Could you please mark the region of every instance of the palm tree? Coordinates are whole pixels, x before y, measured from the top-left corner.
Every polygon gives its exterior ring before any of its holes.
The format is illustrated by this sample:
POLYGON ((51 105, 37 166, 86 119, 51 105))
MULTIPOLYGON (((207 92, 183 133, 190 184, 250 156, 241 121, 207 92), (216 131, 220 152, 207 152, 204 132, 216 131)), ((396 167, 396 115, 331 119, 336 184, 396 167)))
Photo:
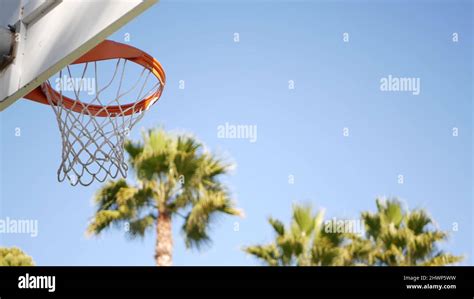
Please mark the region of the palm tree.
POLYGON ((33 266, 35 265, 32 258, 25 253, 20 249, 16 247, 11 247, 13 248, 0 248, 0 266, 33 266))
POLYGON ((434 228, 432 219, 422 210, 404 211, 400 202, 396 199, 383 200, 376 199, 377 213, 364 212, 360 215, 365 227, 365 236, 349 231, 328 230, 327 228, 337 226, 334 220, 323 223, 323 212, 319 212, 313 215, 310 206, 294 205, 293 214, 289 228, 285 228, 281 221, 269 217, 269 222, 276 234, 275 241, 269 244, 245 247, 244 251, 256 257, 265 264, 273 266, 303 265, 320 266, 348 266, 352 265, 395 266, 437 266, 453 264, 462 260, 462 256, 456 256, 443 252, 437 248, 437 243, 447 239, 447 234, 434 228))
POLYGON ((167 134, 163 129, 148 130, 143 135, 144 141, 135 143, 130 141, 126 143, 125 148, 130 158, 130 164, 136 176, 137 184, 132 184, 122 179, 108 182, 96 194, 95 201, 98 206, 97 211, 88 228, 88 233, 97 235, 107 228, 113 225, 125 225, 129 238, 143 237, 148 230, 155 227, 157 235, 155 254, 155 258, 157 266, 168 266, 172 264, 172 252, 173 246, 172 221, 176 215, 183 218, 182 230, 187 248, 201 248, 202 245, 211 243, 208 231, 210 224, 217 214, 224 214, 241 216, 242 212, 236 208, 231 198, 228 188, 220 181, 220 177, 229 172, 231 165, 214 156, 205 149, 204 145, 191 136, 167 134))
POLYGON ((405 266, 437 266, 453 264, 462 260, 462 256, 455 256, 444 252, 437 248, 437 243, 447 239, 447 234, 437 229, 433 226, 434 220, 423 210, 404 211, 400 202, 396 198, 386 200, 382 199, 376 199, 377 213, 363 212, 361 216, 364 221, 366 229, 366 240, 372 243, 373 250, 368 264, 374 265, 405 266))
POLYGON ((292 217, 289 227, 285 227, 281 221, 270 217, 268 221, 272 227, 276 235, 275 241, 266 245, 258 245, 245 247, 243 251, 257 258, 265 264, 272 266, 289 266, 293 265, 302 266, 319 265, 323 266, 332 265, 351 265, 358 262, 358 256, 363 256, 365 247, 358 245, 353 240, 357 240, 357 236, 349 233, 341 232, 328 232, 325 225, 331 222, 323 223, 324 211, 313 213, 310 205, 294 205, 292 217))

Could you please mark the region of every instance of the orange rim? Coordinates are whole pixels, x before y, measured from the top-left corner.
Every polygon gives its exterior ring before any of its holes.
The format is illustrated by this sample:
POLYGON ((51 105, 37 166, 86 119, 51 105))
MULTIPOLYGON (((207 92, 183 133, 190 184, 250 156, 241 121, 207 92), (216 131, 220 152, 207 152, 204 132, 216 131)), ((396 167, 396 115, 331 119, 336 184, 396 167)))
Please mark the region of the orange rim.
MULTIPOLYGON (((62 99, 64 107, 75 112, 82 113, 86 112, 91 115, 101 117, 123 115, 130 115, 147 109, 159 99, 162 93, 166 81, 166 77, 163 69, 160 63, 154 58, 148 54, 138 49, 131 46, 115 42, 108 40, 104 40, 93 49, 72 63, 71 65, 113 59, 126 59, 142 66, 149 70, 159 80, 160 84, 156 92, 136 103, 131 103, 122 105, 106 106, 85 104, 78 100, 72 99, 63 95, 62 99)), ((45 93, 40 86, 25 96, 26 99, 48 105, 50 104, 45 93)), ((54 95, 52 99, 60 98, 61 94, 50 86, 47 81, 44 86, 50 94, 54 95)))

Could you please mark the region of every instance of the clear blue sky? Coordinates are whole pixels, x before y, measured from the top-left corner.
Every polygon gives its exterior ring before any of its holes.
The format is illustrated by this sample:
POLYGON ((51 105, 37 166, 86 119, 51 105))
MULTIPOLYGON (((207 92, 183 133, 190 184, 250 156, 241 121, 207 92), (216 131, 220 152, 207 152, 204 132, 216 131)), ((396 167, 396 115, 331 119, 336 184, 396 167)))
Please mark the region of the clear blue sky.
MULTIPOLYGON (((409 208, 426 208, 437 222, 438 227, 450 232, 450 240, 442 247, 456 254, 464 254, 467 258, 464 264, 473 264, 473 174, 472 143, 473 87, 472 1, 227 1, 163 1, 109 38, 121 42, 126 32, 131 34, 131 44, 148 52, 162 62, 168 77, 168 84, 161 99, 134 130, 132 138, 139 139, 141 129, 162 125, 171 130, 185 130, 193 133, 212 150, 231 157, 237 166, 234 174, 226 179, 247 216, 243 219, 221 218, 212 229, 213 246, 202 252, 186 251, 179 231, 180 219, 175 219, 175 265, 259 265, 256 261, 239 250, 244 245, 270 241, 273 235, 266 219, 270 215, 288 222, 293 202, 311 202, 314 207, 326 209, 327 217, 355 218, 362 210, 374 210, 376 196, 399 196, 409 208), (380 92, 379 79, 390 74, 394 76, 421 78, 421 94, 417 96, 402 92, 380 92), (258 125, 258 139, 255 144, 244 140, 217 139, 217 126, 225 123, 258 125), (344 43, 341 36, 345 32, 350 33, 350 43, 344 43), (459 43, 452 43, 452 32, 459 32, 459 43), (288 90, 288 80, 295 80, 295 90, 288 90), (459 137, 452 137, 452 127, 459 127, 459 137), (350 137, 343 137, 343 127, 350 128, 350 137), (288 175, 295 175, 295 185, 288 184, 288 175), (398 174, 404 175, 404 185, 397 183, 398 174), (240 43, 234 43, 234 33, 240 33, 240 43), (234 232, 234 221, 239 221, 240 231, 234 232), (179 80, 185 80, 185 90, 179 89, 179 80), (454 222, 459 224, 459 231, 451 231, 454 222)), ((110 230, 100 237, 87 239, 83 233, 94 210, 91 198, 101 184, 76 188, 55 180, 60 157, 60 138, 53 112, 49 108, 23 99, 0 114, 0 217, 38 219, 39 234, 35 239, 24 235, 0 234, 0 245, 19 246, 32 256, 38 265, 153 265, 154 233, 143 240, 128 241, 120 230, 110 230), (21 128, 21 137, 14 136, 16 127, 21 128)))

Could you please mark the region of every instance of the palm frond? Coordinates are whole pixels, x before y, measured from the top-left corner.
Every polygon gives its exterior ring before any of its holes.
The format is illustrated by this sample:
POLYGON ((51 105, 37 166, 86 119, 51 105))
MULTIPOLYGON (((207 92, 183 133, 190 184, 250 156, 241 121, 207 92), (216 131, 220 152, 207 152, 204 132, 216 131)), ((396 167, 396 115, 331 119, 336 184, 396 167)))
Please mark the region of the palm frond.
POLYGON ((184 224, 182 228, 185 234, 185 242, 187 247, 194 247, 199 248, 204 243, 210 242, 207 232, 212 219, 217 213, 221 213, 238 216, 242 216, 242 212, 236 208, 226 192, 206 192, 198 201, 194 202, 191 210, 185 218, 184 224))
POLYGON ((137 189, 136 187, 131 187, 123 180, 119 180, 115 182, 109 182, 97 192, 95 199, 96 203, 98 203, 98 209, 87 229, 86 233, 89 235, 97 235, 107 228, 112 225, 118 225, 125 221, 134 221, 140 216, 141 210, 149 208, 152 209, 150 206, 150 202, 152 195, 152 190, 148 188, 137 189))
POLYGON ((406 219, 407 227, 414 232, 415 235, 418 235, 424 232, 426 226, 432 222, 431 218, 427 215, 425 211, 421 210, 419 211, 414 211, 408 214, 406 219))
POLYGON ((398 199, 394 198, 387 199, 381 198, 377 198, 376 203, 378 212, 381 217, 382 221, 386 222, 388 224, 393 223, 397 228, 403 220, 404 214, 401 203, 398 199))
POLYGON ((128 154, 132 163, 143 151, 143 146, 140 142, 136 143, 129 140, 127 140, 124 145, 124 148, 128 154))
POLYGON ((463 256, 456 256, 452 255, 441 252, 439 254, 432 258, 421 264, 423 266, 441 266, 450 265, 458 263, 463 260, 463 256))
POLYGON ((305 236, 310 236, 313 231, 315 227, 315 223, 314 218, 312 214, 312 210, 310 205, 294 205, 293 210, 293 222, 292 226, 295 234, 302 234, 305 236))
POLYGON ((364 223, 367 236, 368 237, 373 239, 376 240, 378 239, 381 233, 382 229, 382 223, 379 215, 370 213, 371 212, 361 212, 361 217, 364 223))
POLYGON ((127 182, 123 179, 120 179, 116 181, 110 181, 106 183, 103 187, 99 189, 94 198, 94 201, 98 206, 97 210, 99 211, 103 209, 109 209, 113 208, 113 206, 117 204, 116 199, 117 194, 121 188, 127 188, 128 186, 127 182))
POLYGON ((120 212, 116 210, 103 210, 96 212, 96 213, 93 219, 89 225, 87 229, 87 234, 90 235, 97 235, 107 228, 112 224, 120 220, 124 220, 124 218, 120 212))
POLYGON ((271 217, 268 220, 268 221, 273 228, 276 233, 279 235, 277 236, 282 236, 286 233, 285 232, 284 224, 280 221, 271 217))
POLYGON ((147 216, 134 220, 130 221, 129 224, 128 236, 132 239, 139 237, 144 237, 147 230, 153 227, 154 223, 155 223, 156 217, 153 215, 147 215, 147 216))
POLYGON ((154 153, 150 155, 144 155, 137 158, 135 162, 135 166, 136 172, 138 179, 148 181, 162 179, 164 175, 168 173, 168 172, 171 167, 169 157, 166 153, 154 153))
POLYGON ((281 258, 279 252, 277 248, 274 244, 269 244, 271 245, 265 245, 263 246, 261 245, 245 247, 243 250, 247 253, 259 259, 267 265, 272 266, 278 266, 281 258))

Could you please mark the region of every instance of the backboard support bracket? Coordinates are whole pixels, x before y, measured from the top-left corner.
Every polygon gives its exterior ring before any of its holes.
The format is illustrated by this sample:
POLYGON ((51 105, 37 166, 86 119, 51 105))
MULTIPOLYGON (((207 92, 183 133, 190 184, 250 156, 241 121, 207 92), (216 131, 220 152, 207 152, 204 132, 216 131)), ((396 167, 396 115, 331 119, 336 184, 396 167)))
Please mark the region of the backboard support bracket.
POLYGON ((13 26, 9 26, 8 28, 9 29, 0 27, 0 71, 13 61, 14 57, 15 34, 15 30, 13 26))

